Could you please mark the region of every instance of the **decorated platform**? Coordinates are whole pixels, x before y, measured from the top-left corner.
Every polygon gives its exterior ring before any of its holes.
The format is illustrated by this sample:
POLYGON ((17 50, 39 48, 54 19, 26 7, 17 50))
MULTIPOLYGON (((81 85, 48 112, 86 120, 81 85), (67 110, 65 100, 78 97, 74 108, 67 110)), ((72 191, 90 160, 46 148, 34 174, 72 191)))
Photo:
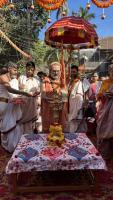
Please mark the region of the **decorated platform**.
POLYGON ((37 171, 43 171, 50 170, 48 171, 63 170, 68 170, 89 169, 105 169, 106 171, 106 166, 104 161, 103 159, 97 150, 88 138, 85 133, 74 133, 68 134, 70 133, 65 133, 65 140, 61 147, 53 145, 53 146, 49 144, 47 138, 47 134, 42 134, 34 135, 36 134, 27 135, 23 135, 7 166, 6 169, 6 173, 9 174, 25 172, 32 171, 32 170, 37 171))

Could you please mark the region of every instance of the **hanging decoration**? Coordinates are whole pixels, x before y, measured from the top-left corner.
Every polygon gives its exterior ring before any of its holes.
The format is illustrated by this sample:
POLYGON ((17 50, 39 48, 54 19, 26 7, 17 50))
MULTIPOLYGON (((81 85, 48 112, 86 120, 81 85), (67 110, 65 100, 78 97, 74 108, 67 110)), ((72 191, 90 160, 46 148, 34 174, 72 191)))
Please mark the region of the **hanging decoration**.
POLYGON ((51 23, 51 19, 52 18, 48 17, 47 22, 50 23, 51 23))
POLYGON ((26 53, 23 51, 18 47, 17 46, 17 45, 12 42, 5 34, 4 32, 0 30, 0 37, 4 38, 9 44, 21 54, 25 57, 29 59, 31 59, 31 56, 26 53))
POLYGON ((51 23, 51 14, 49 10, 49 14, 47 22, 50 23, 51 23))
POLYGON ((97 0, 92 0, 92 1, 97 7, 102 8, 106 8, 112 5, 113 4, 113 0, 99 0, 101 1, 97 0))
MULTIPOLYGON (((66 0, 35 0, 37 4, 47 10, 54 10, 60 8, 66 0)), ((113 4, 113 0, 92 0, 92 1, 97 7, 102 8, 106 8, 112 5, 113 4)), ((0 7, 1 7, 7 3, 9 1, 7 0, 0 0, 0 7)), ((7 6, 11 9, 15 8, 14 7, 14 4, 12 2, 12 0, 11 0, 10 4, 7 6)), ((89 0, 88 1, 86 7, 88 9, 90 9, 90 5, 89 0)), ((34 8, 33 0, 32 0, 31 9, 35 9, 34 8)))
POLYGON ((34 4, 33 0, 32 0, 31 7, 30 7, 33 11, 35 7, 34 8, 34 4))
POLYGON ((86 6, 87 9, 89 10, 91 6, 90 3, 87 3, 86 6))
POLYGON ((7 2, 7 0, 0 0, 0 7, 4 6, 7 2))
POLYGON ((88 9, 89 10, 91 6, 89 0, 88 1, 86 5, 86 9, 88 9))
POLYGON ((9 9, 13 10, 14 9, 14 5, 12 0, 11 0, 8 6, 9 9))
POLYGON ((62 6, 62 4, 66 1, 64 0, 35 0, 37 4, 40 4, 38 5, 42 7, 46 10, 55 10, 62 6))
POLYGON ((68 10, 67 8, 68 6, 66 1, 61 7, 61 17, 63 17, 67 16, 68 10))
POLYGON ((60 0, 40 0, 45 4, 53 4, 60 3, 62 1, 60 0))
POLYGON ((64 9, 62 12, 62 15, 63 17, 66 16, 66 13, 64 9))
POLYGON ((101 16, 101 18, 103 21, 106 17, 106 15, 104 11, 104 7, 103 10, 103 12, 101 16))

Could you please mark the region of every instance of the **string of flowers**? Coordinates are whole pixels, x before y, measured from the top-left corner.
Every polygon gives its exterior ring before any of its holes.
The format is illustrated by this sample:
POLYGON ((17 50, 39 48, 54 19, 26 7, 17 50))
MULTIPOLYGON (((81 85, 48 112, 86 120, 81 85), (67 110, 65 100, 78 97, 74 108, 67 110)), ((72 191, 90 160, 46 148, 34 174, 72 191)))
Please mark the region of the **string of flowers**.
MULTIPOLYGON (((45 0, 41 1, 43 0, 36 0, 37 4, 39 4, 39 6, 40 6, 47 10, 55 10, 62 6, 62 4, 66 1, 64 0, 60 0, 60 2, 56 3, 47 4, 49 3, 46 4, 44 1, 45 0)), ((47 1, 48 1, 49 0, 47 0, 47 1)))
POLYGON ((92 1, 97 7, 102 8, 106 8, 112 5, 113 4, 113 0, 103 0, 99 1, 97 0, 92 0, 92 1))
POLYGON ((62 1, 60 0, 40 0, 45 4, 53 4, 60 3, 62 1))

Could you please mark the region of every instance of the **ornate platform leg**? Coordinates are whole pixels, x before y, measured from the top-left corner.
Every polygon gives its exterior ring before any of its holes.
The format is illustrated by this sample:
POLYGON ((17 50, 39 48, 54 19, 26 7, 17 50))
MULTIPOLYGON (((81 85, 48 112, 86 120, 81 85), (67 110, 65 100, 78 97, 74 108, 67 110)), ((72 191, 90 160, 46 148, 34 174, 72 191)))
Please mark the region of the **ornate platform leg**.
POLYGON ((13 174, 9 175, 9 178, 8 178, 11 185, 10 184, 11 191, 15 194, 17 194, 18 189, 16 188, 18 188, 17 185, 17 174, 13 174))

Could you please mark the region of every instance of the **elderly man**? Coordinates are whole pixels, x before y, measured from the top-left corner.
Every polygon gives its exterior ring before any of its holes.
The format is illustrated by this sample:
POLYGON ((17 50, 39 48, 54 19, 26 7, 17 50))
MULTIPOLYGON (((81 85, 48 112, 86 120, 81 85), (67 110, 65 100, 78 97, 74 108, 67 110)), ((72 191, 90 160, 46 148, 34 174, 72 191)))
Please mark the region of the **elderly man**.
POLYGON ((0 123, 1 139, 1 143, 2 145, 7 151, 12 152, 13 152, 15 148, 18 143, 22 133, 19 123, 19 122, 21 118, 21 111, 18 112, 18 105, 17 107, 14 103, 13 105, 12 98, 14 98, 10 96, 9 92, 14 94, 23 95, 30 97, 32 95, 28 93, 20 91, 11 87, 10 83, 12 79, 13 75, 15 75, 17 72, 17 67, 14 63, 10 62, 8 66, 8 72, 0 76, 0 123))
POLYGON ((61 87, 61 64, 58 62, 53 62, 50 64, 49 73, 49 78, 47 77, 44 78, 42 84, 42 113, 41 111, 42 117, 42 126, 43 132, 44 132, 48 133, 50 125, 53 124, 57 123, 62 125, 63 131, 66 131, 67 115, 67 93, 66 89, 62 88, 61 87))

